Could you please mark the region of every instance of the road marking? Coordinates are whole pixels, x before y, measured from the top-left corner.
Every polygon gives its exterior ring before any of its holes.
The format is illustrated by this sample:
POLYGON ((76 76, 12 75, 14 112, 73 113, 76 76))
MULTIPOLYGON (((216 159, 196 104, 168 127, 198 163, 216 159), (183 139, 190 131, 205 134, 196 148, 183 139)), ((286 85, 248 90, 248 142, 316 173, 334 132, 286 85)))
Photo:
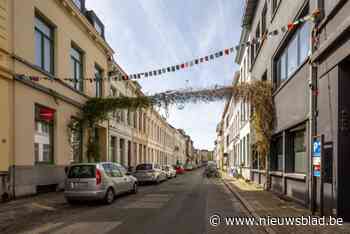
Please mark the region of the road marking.
POLYGON ((127 209, 132 209, 130 208, 139 209, 158 209, 162 207, 166 203, 170 200, 172 195, 164 194, 148 194, 141 198, 141 199, 130 203, 125 205, 126 206, 122 206, 122 208, 127 209))
POLYGON ((53 211, 57 210, 55 208, 44 205, 37 203, 34 202, 28 205, 28 206, 36 208, 44 209, 45 210, 53 211))
POLYGON ((160 209, 165 204, 161 202, 147 202, 137 201, 139 202, 132 203, 122 207, 122 208, 127 209, 160 209))
POLYGON ((172 195, 166 194, 148 194, 144 197, 169 197, 172 195))
POLYGON ((62 222, 58 223, 48 223, 37 228, 36 228, 33 230, 27 232, 23 232, 23 234, 31 234, 48 233, 49 231, 49 230, 57 228, 60 226, 64 225, 64 223, 60 223, 62 222))
POLYGON ((50 223, 28 232, 24 232, 24 234, 42 234, 46 233, 55 234, 70 234, 81 233, 98 234, 102 234, 110 232, 118 226, 122 224, 122 222, 78 222, 71 224, 60 223, 62 222, 58 223, 50 223))

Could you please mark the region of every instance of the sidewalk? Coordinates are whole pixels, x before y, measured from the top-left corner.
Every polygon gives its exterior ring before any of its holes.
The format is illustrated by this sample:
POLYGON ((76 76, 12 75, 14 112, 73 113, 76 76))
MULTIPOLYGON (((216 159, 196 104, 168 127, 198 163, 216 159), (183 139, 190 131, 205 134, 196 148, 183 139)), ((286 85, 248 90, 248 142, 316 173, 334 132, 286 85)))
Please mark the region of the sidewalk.
MULTIPOLYGON (((304 207, 296 203, 283 200, 278 197, 274 194, 268 191, 264 191, 264 190, 251 183, 246 182, 241 179, 235 179, 223 173, 223 179, 225 183, 229 188, 239 199, 248 210, 255 218, 260 217, 291 217, 310 216, 311 212, 304 207)), ((341 226, 295 226, 297 225, 289 226, 286 225, 282 226, 265 226, 267 232, 270 233, 287 234, 298 233, 325 233, 329 234, 340 233, 350 233, 350 224, 348 223, 341 226)))
POLYGON ((52 193, 42 194, 30 197, 23 198, 5 203, 0 203, 0 233, 5 231, 13 225, 19 225, 26 220, 31 219, 43 219, 41 218, 55 213, 63 208, 68 206, 64 199, 63 192, 54 192, 52 193))

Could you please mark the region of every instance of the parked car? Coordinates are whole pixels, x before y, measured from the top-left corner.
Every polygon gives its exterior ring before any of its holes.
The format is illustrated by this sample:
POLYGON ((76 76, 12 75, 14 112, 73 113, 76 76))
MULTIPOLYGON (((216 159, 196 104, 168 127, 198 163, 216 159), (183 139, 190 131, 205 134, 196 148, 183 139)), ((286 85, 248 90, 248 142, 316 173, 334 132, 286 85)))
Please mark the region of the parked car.
POLYGON ((166 174, 168 179, 176 177, 176 170, 170 165, 166 165, 162 167, 163 171, 165 171, 166 174))
POLYGON ((140 183, 145 182, 153 182, 158 184, 159 183, 167 179, 167 176, 165 172, 161 168, 158 164, 146 163, 145 164, 141 164, 137 165, 135 171, 134 175, 140 183))
POLYGON ((220 173, 216 165, 217 164, 212 163, 210 164, 208 164, 207 167, 206 167, 204 172, 203 172, 205 176, 209 177, 207 178, 212 177, 220 177, 220 173))
POLYGON ((190 171, 194 169, 193 168, 192 164, 188 163, 186 164, 185 164, 184 168, 186 171, 190 171))
POLYGON ((172 167, 176 170, 176 174, 184 174, 185 172, 185 171, 182 165, 175 165, 172 167))
POLYGON ((137 179, 129 174, 124 167, 119 164, 108 162, 103 162, 99 163, 86 163, 72 164, 67 170, 67 177, 65 183, 65 189, 64 196, 69 203, 72 203, 78 200, 103 200, 105 203, 110 204, 114 201, 116 195, 119 194, 129 192, 137 193, 137 179))

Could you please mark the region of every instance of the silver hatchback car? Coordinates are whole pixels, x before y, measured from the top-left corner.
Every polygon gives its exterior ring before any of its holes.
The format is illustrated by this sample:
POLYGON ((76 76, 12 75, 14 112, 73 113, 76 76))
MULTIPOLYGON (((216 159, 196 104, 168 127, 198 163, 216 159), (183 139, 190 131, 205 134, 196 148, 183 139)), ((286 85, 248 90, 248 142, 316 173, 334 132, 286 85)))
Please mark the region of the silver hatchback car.
POLYGON ((115 195, 128 192, 137 193, 137 179, 134 177, 128 174, 125 168, 119 164, 108 162, 103 162, 99 163, 86 163, 72 164, 67 171, 67 177, 65 183, 65 190, 64 195, 67 201, 70 203, 81 200, 103 200, 105 203, 110 204, 114 201, 115 195))
POLYGON ((145 164, 141 164, 137 165, 134 175, 140 183, 145 182, 153 182, 158 184, 159 183, 167 179, 167 176, 165 172, 161 169, 160 165, 156 164, 148 163, 143 163, 145 164))

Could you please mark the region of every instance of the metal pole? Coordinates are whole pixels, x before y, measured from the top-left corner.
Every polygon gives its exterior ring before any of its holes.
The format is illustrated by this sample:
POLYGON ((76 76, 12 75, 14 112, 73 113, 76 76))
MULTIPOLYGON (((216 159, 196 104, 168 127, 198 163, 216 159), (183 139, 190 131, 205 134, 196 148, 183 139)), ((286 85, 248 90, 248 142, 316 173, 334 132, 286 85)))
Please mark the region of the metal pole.
MULTIPOLYGON (((309 94, 309 131, 309 165, 310 163, 309 169, 311 168, 309 175, 309 179, 311 180, 311 202, 310 207, 313 215, 315 213, 316 209, 316 197, 317 195, 316 190, 317 188, 316 183, 316 179, 314 176, 313 164, 312 160, 313 156, 312 153, 313 139, 317 132, 315 125, 315 104, 314 93, 313 93, 316 85, 315 84, 316 82, 314 78, 315 74, 314 73, 314 69, 312 64, 310 64, 309 73, 309 85, 310 89, 309 94)), ((312 30, 312 35, 310 39, 310 45, 311 55, 312 55, 314 51, 313 38, 314 34, 314 30, 312 30)), ((310 182, 309 185, 310 187, 310 182)))
POLYGON ((320 180, 320 216, 323 216, 324 214, 324 135, 322 135, 321 138, 321 166, 320 173, 321 171, 320 180))

